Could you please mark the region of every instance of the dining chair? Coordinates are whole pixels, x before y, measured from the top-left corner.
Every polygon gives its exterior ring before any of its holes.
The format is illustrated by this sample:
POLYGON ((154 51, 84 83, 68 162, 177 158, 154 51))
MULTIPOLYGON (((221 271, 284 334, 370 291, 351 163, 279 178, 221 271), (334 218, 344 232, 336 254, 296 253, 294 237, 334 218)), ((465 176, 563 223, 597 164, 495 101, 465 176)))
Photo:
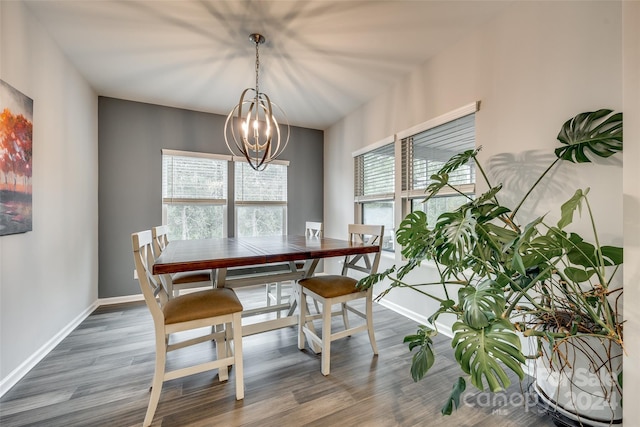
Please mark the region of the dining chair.
POLYGON ((348 275, 356 272, 362 277, 377 272, 381 253, 384 231, 384 225, 349 224, 348 228, 349 240, 354 243, 362 243, 378 246, 378 251, 371 254, 363 254, 345 257, 341 275, 321 275, 303 279, 298 281, 300 296, 301 300, 305 300, 307 296, 322 304, 321 314, 310 315, 306 304, 300 304, 300 309, 298 335, 298 347, 302 350, 305 346, 305 335, 309 340, 311 344, 319 346, 321 350, 321 371, 323 375, 330 375, 330 356, 331 342, 344 337, 350 336, 355 333, 367 330, 374 355, 378 354, 373 325, 372 300, 372 288, 361 290, 356 287, 358 279, 348 275), (333 315, 343 315, 344 329, 337 332, 332 332, 332 319, 333 315), (351 327, 346 312, 351 312, 365 320, 365 323, 351 327), (365 313, 347 303, 359 299, 365 299, 365 313), (316 332, 312 322, 317 319, 322 319, 321 337, 316 332), (338 311, 332 311, 333 304, 340 304, 342 308, 338 311))
MULTIPOLYGON (((213 287, 212 275, 210 270, 199 270, 197 271, 181 272, 165 276, 166 286, 169 291, 169 297, 179 296, 181 290, 208 287, 213 287)), ((169 229, 168 225, 157 226, 152 228, 153 248, 156 259, 159 256, 169 243, 168 237, 169 229)))
MULTIPOLYGON (((291 299, 293 294, 292 292, 293 287, 291 282, 278 282, 267 284, 266 289, 267 306, 269 307, 273 305, 277 306, 286 302, 292 303, 291 299), (288 287, 289 291, 283 294, 283 290, 286 290, 288 287)), ((323 236, 323 223, 319 222, 307 221, 305 224, 305 237, 314 237, 318 238, 323 236)), ((314 303, 317 313, 320 313, 318 302, 314 300, 314 303)), ((296 267, 300 270, 304 267, 303 263, 300 264, 296 263, 296 267)), ((281 314, 279 310, 276 317, 280 318, 281 314)))
POLYGON ((152 269, 155 259, 152 247, 152 232, 148 230, 132 234, 133 253, 138 280, 147 306, 153 319, 155 332, 155 370, 151 388, 151 394, 143 426, 149 426, 153 420, 164 382, 170 380, 211 370, 217 369, 220 381, 228 380, 228 367, 234 364, 236 400, 244 399, 241 314, 243 307, 233 290, 229 288, 217 288, 194 292, 170 298, 157 276, 152 274, 152 269), (166 371, 167 353, 176 350, 215 339, 217 356, 215 360, 166 371), (176 337, 176 333, 198 329, 207 327, 206 331, 219 331, 195 336, 189 332, 189 339, 176 337))

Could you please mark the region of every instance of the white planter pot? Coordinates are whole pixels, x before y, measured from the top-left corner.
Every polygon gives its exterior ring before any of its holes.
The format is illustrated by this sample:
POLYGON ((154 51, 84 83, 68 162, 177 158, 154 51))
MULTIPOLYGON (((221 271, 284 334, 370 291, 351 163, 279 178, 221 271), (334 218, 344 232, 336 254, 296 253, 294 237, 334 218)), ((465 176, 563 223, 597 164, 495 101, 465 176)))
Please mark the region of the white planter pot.
POLYGON ((556 352, 550 358, 551 350, 548 345, 544 345, 543 356, 536 359, 536 392, 541 400, 553 410, 578 423, 591 426, 609 426, 622 423, 621 388, 617 381, 618 375, 622 370, 622 349, 619 345, 607 339, 591 336, 574 336, 558 344, 556 352))

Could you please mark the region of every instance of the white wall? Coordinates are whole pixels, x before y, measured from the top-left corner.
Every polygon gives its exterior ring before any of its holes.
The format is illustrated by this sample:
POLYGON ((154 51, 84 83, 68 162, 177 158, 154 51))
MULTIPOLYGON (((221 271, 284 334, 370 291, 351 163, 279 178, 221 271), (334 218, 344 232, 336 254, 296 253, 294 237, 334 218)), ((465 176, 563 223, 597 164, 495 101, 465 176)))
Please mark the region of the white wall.
POLYGON ((70 64, 23 3, 1 1, 0 6, 0 78, 34 100, 33 130, 33 232, 0 237, 0 389, 3 393, 56 337, 91 307, 97 300, 98 253, 97 97, 88 84, 70 64))
MULTIPOLYGON (((332 172, 325 175, 325 234, 330 237, 344 236, 347 222, 353 221, 353 167, 350 153, 395 133, 475 101, 482 103, 476 118, 477 144, 484 146, 479 159, 486 165, 492 157, 501 153, 511 153, 517 163, 524 155, 530 162, 532 154, 549 153, 557 146, 556 136, 564 121, 580 112, 603 108, 622 111, 622 7, 620 2, 536 2, 518 2, 493 21, 453 46, 448 47, 385 94, 355 111, 325 132, 325 162, 332 172)), ((573 168, 564 166, 557 174, 563 184, 555 189, 552 196, 527 207, 522 213, 542 214, 569 198, 575 189, 590 186, 603 241, 609 244, 622 244, 622 155, 604 165, 573 168)), ((384 300, 415 319, 424 319, 434 304, 412 291, 394 290, 384 300)), ((521 164, 505 177, 512 187, 518 182, 515 174, 526 172, 521 164)), ((423 281, 430 269, 425 267, 414 276, 423 281)), ((386 258, 382 268, 396 261, 386 258)), ((551 160, 542 160, 540 164, 549 165, 551 160)))
MULTIPOLYGON (((624 138, 625 142, 624 161, 628 166, 624 168, 624 245, 625 307, 624 311, 626 356, 624 360, 624 390, 625 402, 635 402, 640 393, 640 242, 640 168, 636 166, 640 164, 640 127, 640 2, 624 2, 623 8, 624 48, 624 111, 625 117, 624 138)), ((640 418, 640 407, 636 404, 623 404, 623 419, 636 420, 640 418)))

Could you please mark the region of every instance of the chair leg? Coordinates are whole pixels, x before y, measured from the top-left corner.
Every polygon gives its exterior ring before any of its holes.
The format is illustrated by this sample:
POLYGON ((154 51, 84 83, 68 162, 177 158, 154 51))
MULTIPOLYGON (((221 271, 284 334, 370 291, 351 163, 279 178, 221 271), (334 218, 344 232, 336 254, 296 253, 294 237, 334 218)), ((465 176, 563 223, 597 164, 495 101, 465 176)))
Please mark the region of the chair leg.
POLYGON ((307 298, 301 286, 297 285, 298 289, 297 295, 301 302, 299 305, 299 312, 298 335, 298 346, 299 350, 303 350, 305 347, 305 342, 304 327, 306 323, 307 311, 307 304, 302 302, 307 298))
MULTIPOLYGON (((228 351, 227 328, 225 328, 224 332, 220 332, 218 336, 216 336, 215 340, 217 356, 218 359, 222 359, 228 356, 228 351)), ((219 382, 228 381, 228 366, 218 368, 219 382)))
MULTIPOLYGON (((280 282, 278 282, 275 284, 276 290, 276 304, 281 304, 282 300, 282 286, 280 282)), ((282 311, 278 310, 276 315, 278 319, 281 318, 281 312, 282 311)))
POLYGON ((236 399, 241 401, 244 397, 243 365, 242 333, 241 320, 241 313, 238 312, 233 315, 233 342, 234 366, 236 389, 236 399))
POLYGON ((342 303, 341 305, 341 309, 342 313, 343 321, 345 329, 346 330, 350 329, 350 325, 349 325, 347 305, 346 303, 342 303))
POLYGON ((317 313, 320 314, 321 312, 321 310, 320 310, 318 301, 315 299, 313 299, 313 302, 317 313))
POLYGON ((371 346, 374 354, 377 355, 378 353, 377 346, 375 338, 373 322, 373 310, 372 297, 370 294, 366 299, 366 319, 369 337, 371 346))
POLYGON ((322 346, 321 367, 321 371, 324 376, 329 375, 330 371, 330 358, 331 336, 331 308, 332 304, 328 300, 323 303, 323 314, 322 318, 323 322, 322 329, 322 346))
POLYGON ((151 425, 159 400, 164 380, 164 376, 166 359, 166 348, 160 340, 165 341, 162 337, 160 339, 156 339, 156 357, 154 377, 151 389, 151 394, 146 414, 143 423, 143 427, 147 427, 151 425))

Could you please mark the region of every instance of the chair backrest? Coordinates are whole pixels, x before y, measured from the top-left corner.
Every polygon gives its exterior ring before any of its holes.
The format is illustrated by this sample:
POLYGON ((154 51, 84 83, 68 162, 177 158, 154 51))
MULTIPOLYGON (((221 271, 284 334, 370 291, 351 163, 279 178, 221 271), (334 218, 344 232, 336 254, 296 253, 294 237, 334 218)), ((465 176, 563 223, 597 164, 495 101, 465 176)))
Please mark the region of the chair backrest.
POLYGON ((134 261, 139 283, 146 302, 154 320, 163 322, 163 314, 161 308, 168 300, 167 294, 158 276, 152 274, 152 270, 155 260, 153 249, 152 231, 148 230, 131 234, 132 242, 134 261))
POLYGON ((152 228, 153 249, 155 257, 157 258, 167 246, 169 242, 168 237, 169 229, 167 225, 160 225, 152 228))
POLYGON ((305 231, 305 235, 308 237, 322 237, 323 235, 323 224, 324 223, 320 222, 306 221, 305 231))
POLYGON ((349 269, 361 272, 367 274, 373 274, 377 272, 381 254, 384 234, 384 225, 349 224, 348 228, 349 236, 349 241, 356 243, 363 243, 369 245, 374 245, 378 246, 378 251, 370 254, 363 254, 345 257, 342 271, 342 275, 347 275, 349 269))

